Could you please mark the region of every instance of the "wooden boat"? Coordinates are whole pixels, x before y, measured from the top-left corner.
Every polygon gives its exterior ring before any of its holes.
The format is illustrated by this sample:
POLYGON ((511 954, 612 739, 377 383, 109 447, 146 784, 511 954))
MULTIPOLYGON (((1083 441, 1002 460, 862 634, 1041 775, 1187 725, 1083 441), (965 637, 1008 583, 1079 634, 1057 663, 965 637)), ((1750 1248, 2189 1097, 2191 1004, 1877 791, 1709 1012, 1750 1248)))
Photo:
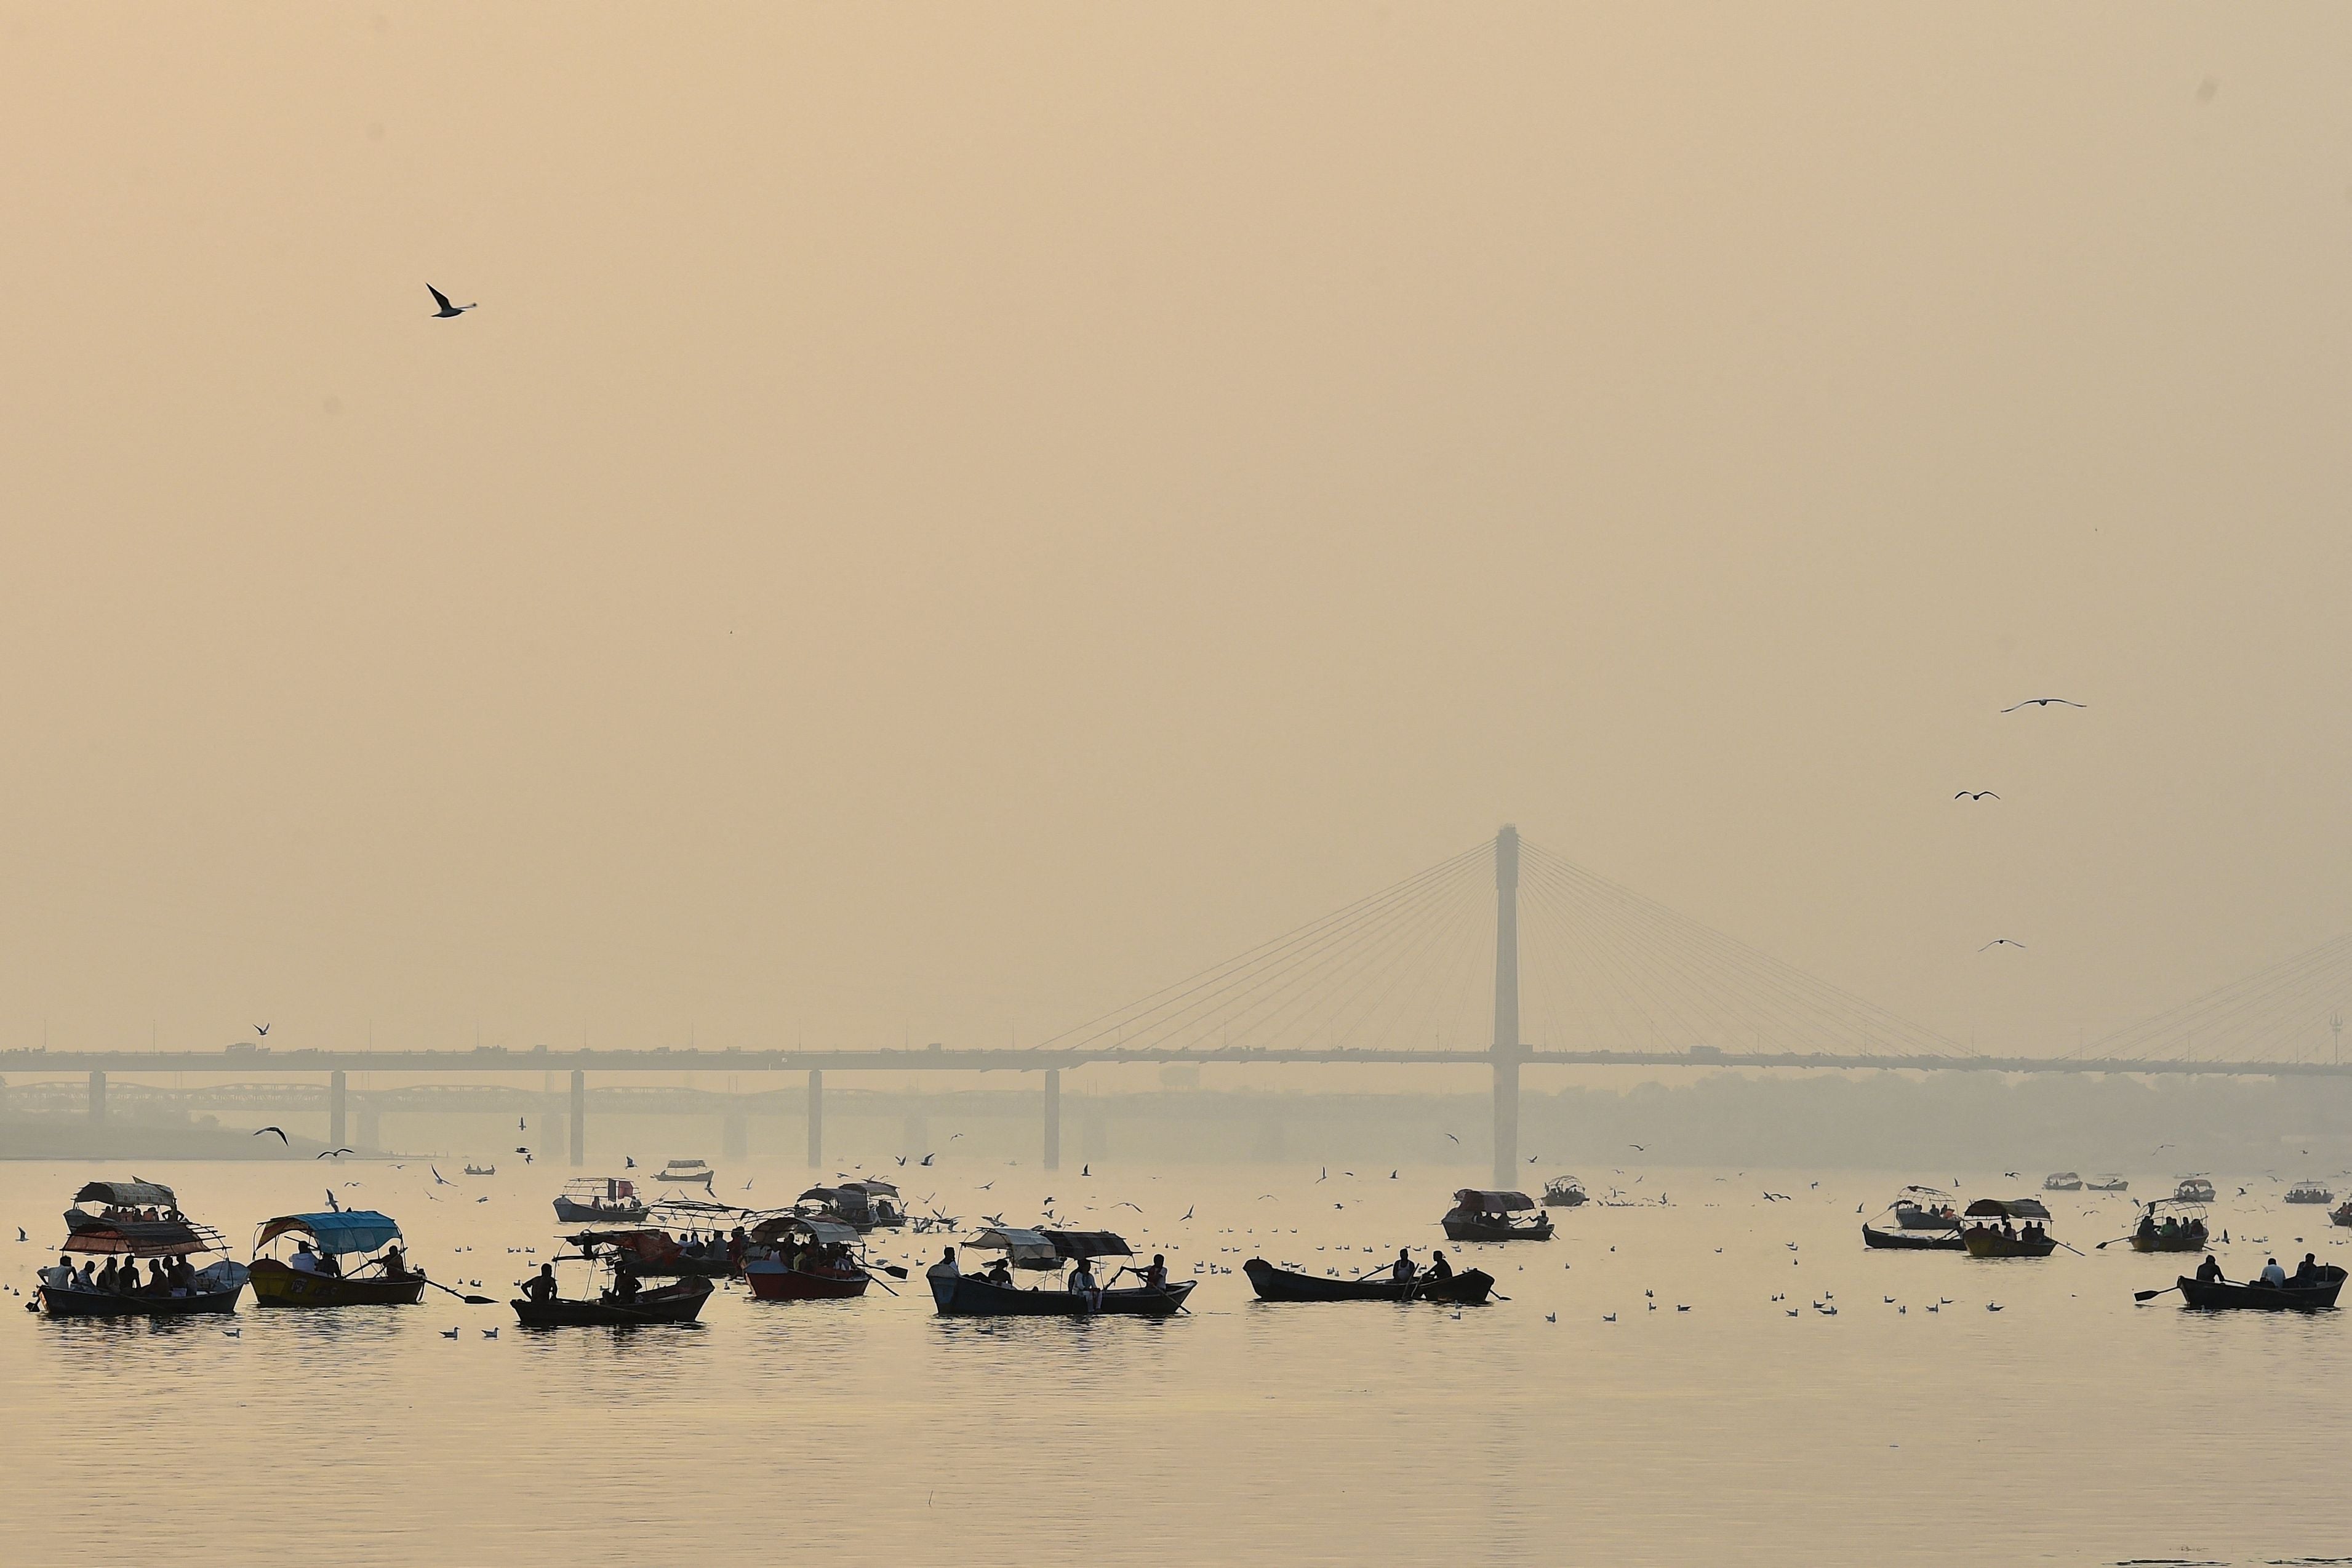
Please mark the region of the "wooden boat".
POLYGON ((552 1203, 559 1222, 630 1224, 644 1221, 648 1212, 634 1184, 625 1178, 579 1178, 569 1182, 552 1203))
POLYGON ((2038 1226, 2050 1218, 2049 1211, 2039 1200, 2028 1197, 2005 1200, 1984 1197, 1969 1204, 1964 1215, 1977 1222, 1960 1233, 1966 1250, 1972 1258, 2046 1258, 2055 1251, 2057 1242, 2038 1226), (2022 1234, 1996 1228, 1992 1221, 2027 1221, 2027 1228, 2022 1234))
POLYGON ((2149 1202, 2127 1243, 2133 1251, 2143 1254, 2203 1252, 2209 1244, 2210 1230, 2203 1205, 2173 1199, 2149 1202))
POLYGON ((1876 1230, 1865 1222, 1861 1228, 1866 1247, 1874 1249, 1908 1250, 1965 1251, 1967 1247, 1958 1228, 1948 1228, 1932 1233, 1876 1230))
POLYGON ((674 1160, 667 1163, 655 1177, 656 1182, 667 1184, 701 1185, 710 1191, 715 1180, 715 1171, 700 1159, 674 1160))
POLYGON ((557 1298, 544 1304, 520 1298, 510 1303, 523 1327, 578 1326, 625 1327, 657 1324, 692 1324, 714 1289, 707 1279, 692 1278, 640 1293, 627 1306, 608 1299, 592 1300, 557 1298))
POLYGON ((2347 1201, 2331 1211, 2329 1217, 2333 1224, 2341 1226, 2352 1226, 2352 1199, 2347 1201))
POLYGON ((2181 1178, 2177 1184, 2174 1195, 2176 1200, 2186 1203, 2210 1204, 2215 1201, 2217 1195, 2213 1183, 2205 1175, 2196 1174, 2181 1178))
POLYGON ((723 1243, 713 1239, 719 1249, 714 1253, 706 1249, 689 1253, 679 1240, 660 1229, 638 1227, 620 1229, 583 1230, 566 1238, 584 1257, 625 1267, 641 1278, 725 1278, 736 1272, 735 1263, 723 1243))
MULTIPOLYGON (((926 1276, 939 1315, 982 1317, 1087 1317, 1117 1315, 1164 1317, 1179 1311, 1196 1285, 1194 1281, 1172 1282, 1160 1289, 1102 1289, 1089 1295, 1061 1289, 1024 1289, 1015 1285, 995 1283, 973 1274, 926 1276)), ((1081 1259, 1134 1256, 1124 1239, 1109 1232, 1040 1231, 995 1226, 965 1244, 971 1251, 1004 1251, 1013 1268, 1031 1270, 1054 1269, 1081 1259)))
POLYGON ((1571 1175, 1561 1175, 1546 1182, 1541 1200, 1545 1206, 1577 1207, 1589 1201, 1588 1194, 1579 1179, 1571 1175))
POLYGON ((1465 1189, 1454 1193, 1454 1207, 1443 1216, 1442 1223, 1448 1240, 1496 1242, 1518 1240, 1549 1241, 1553 1233, 1550 1217, 1522 1192, 1465 1189), (1537 1217, 1531 1221, 1521 1221, 1514 1216, 1533 1210, 1537 1217))
MULTIPOLYGON (((36 1292, 37 1304, 53 1318, 173 1317, 233 1312, 247 1279, 246 1268, 226 1258, 226 1247, 216 1231, 183 1215, 172 1189, 155 1183, 132 1182, 89 1182, 76 1194, 73 1206, 65 1215, 68 1236, 60 1251, 121 1258, 134 1266, 141 1260, 189 1259, 203 1252, 220 1252, 224 1259, 194 1273, 194 1284, 165 1291, 141 1287, 125 1289, 100 1289, 44 1277, 36 1292), (99 1204, 96 1212, 82 1205, 99 1204)), ((62 1266, 53 1266, 45 1275, 60 1273, 62 1266)))
POLYGON ((2042 1184, 2044 1191, 2061 1191, 2071 1192, 2083 1190, 2084 1184, 2079 1173, 2071 1172, 2061 1172, 2047 1175, 2042 1184))
POLYGON ((2334 1203, 2333 1193, 2324 1184, 2316 1181, 2305 1180, 2295 1183, 2284 1195, 2284 1202, 2294 1205, 2327 1205, 2334 1203))
POLYGON ((267 1308, 416 1305, 428 1285, 423 1271, 409 1269, 396 1247, 402 1236, 395 1221, 373 1210, 347 1210, 279 1216, 265 1222, 257 1234, 249 1276, 257 1305, 267 1308), (290 1261, 264 1254, 262 1249, 289 1237, 307 1237, 297 1247, 330 1260, 336 1272, 295 1267, 290 1261), (341 1270, 341 1258, 379 1255, 348 1271, 341 1270), (363 1270, 382 1269, 371 1277, 363 1270))
POLYGON ((870 1179, 843 1183, 836 1186, 815 1186, 803 1193, 796 1201, 796 1210, 809 1217, 835 1222, 864 1234, 877 1228, 901 1228, 908 1223, 898 1189, 887 1182, 870 1179))
POLYGON ((2120 1174, 2108 1173, 2093 1176, 2084 1182, 2085 1190, 2095 1192, 2125 1192, 2128 1190, 2128 1181, 2120 1174))
POLYGON ((1486 1305, 1495 1284, 1492 1277, 1480 1270, 1467 1269, 1441 1279, 1423 1275, 1403 1283, 1384 1276, 1355 1280, 1314 1276, 1282 1268, 1255 1257, 1243 1267, 1259 1300, 1267 1302, 1325 1302, 1367 1300, 1417 1301, 1460 1305, 1486 1305))
POLYGON ((1900 1189, 1890 1206, 1898 1228, 1907 1231, 1937 1231, 1957 1230, 1958 1224, 1958 1214, 1952 1195, 1939 1189, 1914 1184, 1900 1189))
POLYGON ((872 1279, 857 1256, 859 1233, 840 1222, 790 1213, 763 1219, 749 1229, 743 1274, 754 1297, 765 1300, 842 1300, 862 1297, 872 1279))
POLYGON ((2314 1283, 2304 1286, 2269 1286, 2257 1283, 2202 1282, 2192 1277, 2180 1277, 2177 1284, 2188 1307, 2204 1310, 2236 1310, 2314 1311, 2334 1310, 2347 1271, 2337 1266, 2322 1266, 2314 1283))
POLYGON ((496 1168, 494 1164, 487 1167, 478 1167, 468 1163, 462 1168, 462 1174, 471 1177, 484 1177, 496 1175, 496 1168))

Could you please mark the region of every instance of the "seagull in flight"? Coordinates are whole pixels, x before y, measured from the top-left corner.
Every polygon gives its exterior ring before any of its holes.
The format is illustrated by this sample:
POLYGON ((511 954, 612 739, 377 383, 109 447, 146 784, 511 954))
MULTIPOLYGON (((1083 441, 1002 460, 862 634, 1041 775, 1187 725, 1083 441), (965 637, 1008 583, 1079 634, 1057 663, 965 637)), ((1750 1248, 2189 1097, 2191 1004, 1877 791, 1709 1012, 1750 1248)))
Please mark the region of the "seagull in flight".
POLYGON ((2000 711, 2003 713, 2014 712, 2027 706, 2047 707, 2053 705, 2062 705, 2076 709, 2085 709, 2087 704, 2059 698, 2037 698, 2025 700, 2000 711))
POLYGON ((266 1037, 271 1026, 268 1024, 261 1024, 255 1026, 257 1037, 266 1037))
POLYGON ((288 1143, 290 1147, 290 1142, 283 1130, 274 1125, 257 1130, 250 1135, 258 1136, 267 1133, 273 1133, 280 1137, 282 1143, 288 1143))
POLYGON ((1953 798, 1957 800, 1964 799, 1979 801, 1988 798, 1998 800, 2001 798, 1997 793, 1988 790, 1971 792, 1964 790, 1957 793, 1953 798))
POLYGON ((2025 951, 2025 945, 2009 939, 2003 938, 1990 942, 1979 949, 1980 952, 1998 946, 2007 946, 2015 947, 2021 951, 2025 951))
POLYGON ((346 1147, 320 1152, 313 1157, 315 1159, 323 1159, 355 1152, 352 1149, 346 1147))
POLYGON ((1180 1216, 1181 1220, 1190 1220, 1193 1215, 1193 1207, 1189 1205, 1186 1213, 1183 1216, 1180 1216))
POLYGON ((447 1185, 456 1185, 439 1175, 436 1166, 428 1165, 428 1169, 432 1172, 436 1184, 447 1185))
POLYGON ((455 318, 466 310, 478 308, 477 304, 457 305, 453 303, 448 297, 428 283, 428 289, 437 307, 435 318, 455 318))

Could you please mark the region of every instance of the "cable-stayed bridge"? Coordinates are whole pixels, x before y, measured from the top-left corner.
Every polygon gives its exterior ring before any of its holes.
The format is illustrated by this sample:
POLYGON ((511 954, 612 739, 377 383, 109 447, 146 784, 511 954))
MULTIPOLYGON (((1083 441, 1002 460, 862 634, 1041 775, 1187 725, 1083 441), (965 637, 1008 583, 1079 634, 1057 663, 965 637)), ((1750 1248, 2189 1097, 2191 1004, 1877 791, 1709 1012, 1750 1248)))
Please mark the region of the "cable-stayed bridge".
POLYGON ((2055 1058, 1984 1056, 1651 901, 1503 828, 1497 837, 1284 935, 1031 1047, 898 1049, 286 1050, 243 1045, 220 1051, 0 1051, 0 1074, 87 1073, 89 1118, 105 1121, 108 1073, 326 1073, 332 1145, 345 1140, 348 1072, 453 1073, 570 1070, 569 1146, 573 1164, 583 1162, 586 1073, 805 1071, 809 1163, 822 1164, 824 1072, 1041 1071, 1046 1168, 1059 1166, 1061 1074, 1082 1065, 1118 1062, 1475 1066, 1492 1073, 1495 1180, 1517 1180, 1519 1077, 1530 1066, 1716 1067, 2289 1076, 2343 1074, 2339 1049, 2314 1050, 2315 1029, 2336 1042, 2352 979, 2352 935, 2055 1058))

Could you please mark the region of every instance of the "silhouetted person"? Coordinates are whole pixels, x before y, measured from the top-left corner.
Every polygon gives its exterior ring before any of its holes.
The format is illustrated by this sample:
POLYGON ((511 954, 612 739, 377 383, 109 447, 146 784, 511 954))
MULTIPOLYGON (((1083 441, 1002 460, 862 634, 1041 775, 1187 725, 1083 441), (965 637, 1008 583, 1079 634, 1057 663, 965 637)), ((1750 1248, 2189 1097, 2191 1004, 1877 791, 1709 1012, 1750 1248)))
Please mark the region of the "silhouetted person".
POLYGON ((527 1281, 523 1288, 526 1297, 536 1304, 545 1305, 555 1300, 558 1294, 558 1285, 552 1274, 551 1265, 543 1263, 540 1274, 527 1281))
POLYGON ((2210 1284, 2224 1282, 2223 1272, 2216 1258, 2209 1254, 2203 1259, 2196 1272, 2195 1279, 2201 1283, 2210 1284))

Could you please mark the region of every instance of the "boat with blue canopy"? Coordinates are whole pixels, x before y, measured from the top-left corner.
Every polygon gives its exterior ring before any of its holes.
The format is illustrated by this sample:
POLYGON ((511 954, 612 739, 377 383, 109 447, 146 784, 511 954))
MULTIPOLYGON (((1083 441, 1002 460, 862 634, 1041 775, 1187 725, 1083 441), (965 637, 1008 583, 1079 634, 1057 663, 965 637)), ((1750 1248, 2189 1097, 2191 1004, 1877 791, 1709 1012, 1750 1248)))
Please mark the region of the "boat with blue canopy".
POLYGON ((277 1216, 263 1223, 256 1234, 249 1276, 257 1304, 267 1308, 320 1308, 362 1305, 412 1305, 419 1302, 428 1283, 425 1272, 407 1264, 397 1221, 373 1210, 339 1210, 277 1216))

